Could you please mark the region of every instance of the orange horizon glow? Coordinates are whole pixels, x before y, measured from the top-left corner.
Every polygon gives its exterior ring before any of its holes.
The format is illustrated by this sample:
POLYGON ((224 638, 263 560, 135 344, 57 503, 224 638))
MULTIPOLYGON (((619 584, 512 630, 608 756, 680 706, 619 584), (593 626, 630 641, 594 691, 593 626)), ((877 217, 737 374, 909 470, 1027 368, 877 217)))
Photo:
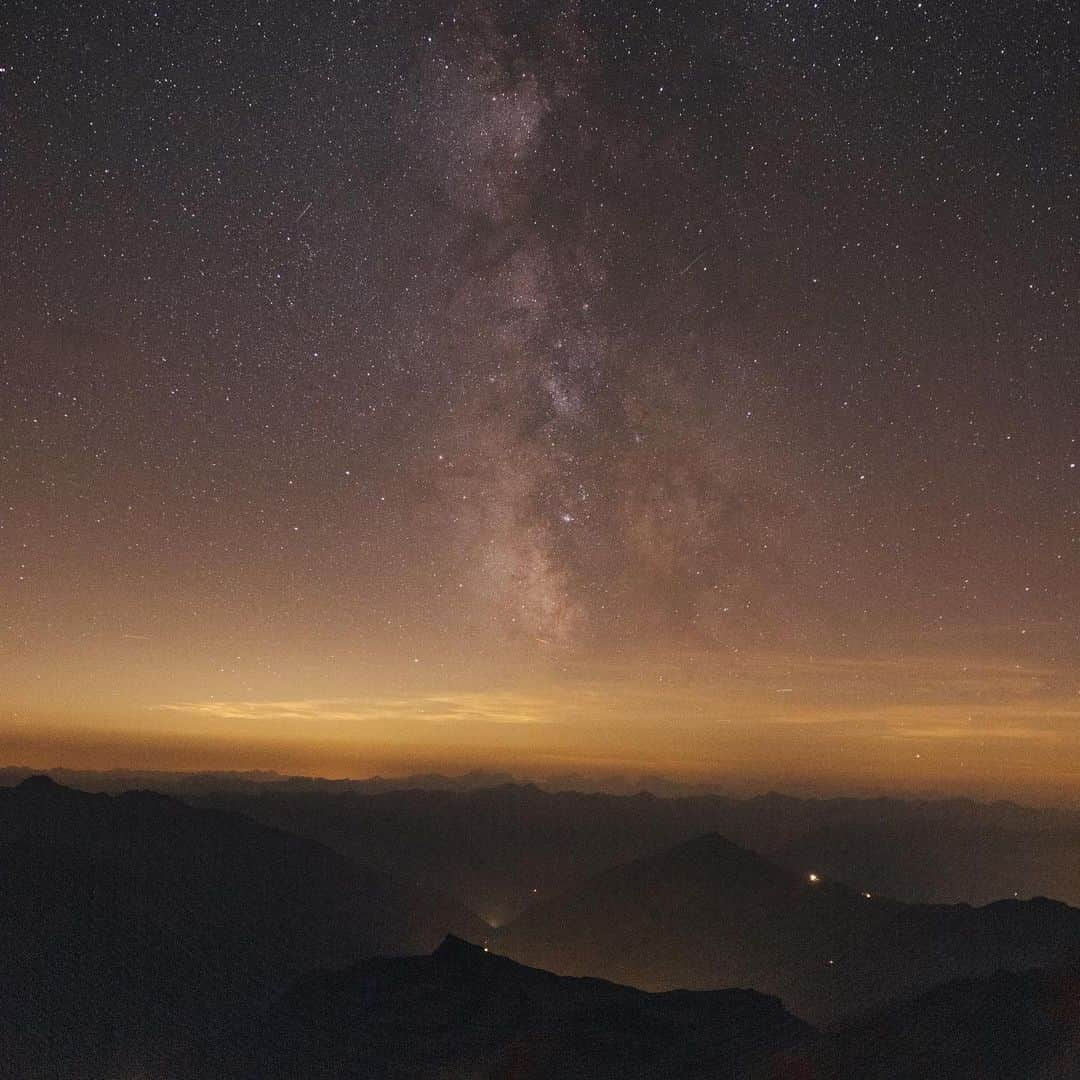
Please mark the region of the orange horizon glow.
POLYGON ((515 672, 507 678, 448 680, 444 689, 430 676, 383 678, 376 692, 336 685, 333 694, 315 694, 294 680, 278 695, 194 694, 138 698, 139 687, 128 688, 129 698, 84 695, 78 706, 54 684, 51 703, 25 702, 0 714, 3 764, 50 768, 188 771, 259 770, 336 779, 426 772, 461 773, 475 768, 506 771, 524 779, 571 774, 636 777, 655 774, 681 781, 716 783, 735 793, 751 794, 771 789, 820 794, 952 794, 1070 805, 1080 799, 1080 705, 1071 676, 1055 664, 948 657, 791 657, 765 654, 735 657, 701 656, 634 665, 610 663, 544 674, 515 672))

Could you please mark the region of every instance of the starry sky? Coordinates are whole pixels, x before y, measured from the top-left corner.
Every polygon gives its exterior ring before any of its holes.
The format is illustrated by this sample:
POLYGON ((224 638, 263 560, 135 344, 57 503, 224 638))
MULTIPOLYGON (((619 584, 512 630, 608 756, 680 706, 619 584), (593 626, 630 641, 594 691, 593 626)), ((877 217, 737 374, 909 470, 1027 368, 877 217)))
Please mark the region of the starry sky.
POLYGON ((11 0, 0 42, 0 734, 11 763, 194 768, 263 767, 340 776, 490 764, 538 775, 573 769, 720 778, 735 785, 844 790, 943 790, 1080 800, 1080 27, 1068 1, 737 0, 725 5, 494 0, 418 3, 11 0))

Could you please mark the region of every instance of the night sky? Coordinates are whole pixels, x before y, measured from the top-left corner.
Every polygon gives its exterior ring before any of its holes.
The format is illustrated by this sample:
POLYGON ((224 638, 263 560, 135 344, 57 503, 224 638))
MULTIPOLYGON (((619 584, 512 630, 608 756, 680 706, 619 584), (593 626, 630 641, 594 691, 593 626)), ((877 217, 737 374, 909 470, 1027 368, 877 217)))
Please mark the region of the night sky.
POLYGON ((1007 3, 744 0, 720 6, 613 3, 8 2, 0 19, 0 735, 8 763, 280 769, 338 775, 486 765, 537 775, 574 771, 713 777, 741 787, 940 790, 1080 800, 1080 22, 1068 0, 1007 3))

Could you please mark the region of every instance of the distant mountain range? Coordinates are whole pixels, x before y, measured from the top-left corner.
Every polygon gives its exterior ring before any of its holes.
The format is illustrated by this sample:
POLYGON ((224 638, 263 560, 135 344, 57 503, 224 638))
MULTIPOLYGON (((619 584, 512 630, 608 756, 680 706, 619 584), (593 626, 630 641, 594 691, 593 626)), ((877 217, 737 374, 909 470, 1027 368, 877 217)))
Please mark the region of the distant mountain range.
POLYGON ((528 785, 508 785, 464 791, 419 790, 321 792, 262 785, 255 790, 211 789, 189 797, 197 803, 230 809, 324 843, 347 855, 447 892, 493 923, 506 923, 539 896, 552 896, 611 866, 663 850, 705 833, 716 832, 798 873, 813 870, 858 888, 912 902, 985 903, 1002 898, 1044 895, 1080 905, 1080 820, 1064 812, 965 802, 911 803, 898 800, 801 800, 776 795, 744 800, 714 796, 676 799, 544 791, 528 785))
POLYGON ((225 770, 194 772, 121 769, 99 770, 79 770, 60 767, 42 770, 24 766, 0 766, 0 786, 12 786, 31 776, 46 775, 65 786, 100 793, 121 793, 128 790, 147 789, 182 796, 226 789, 250 792, 261 790, 271 785, 279 790, 334 793, 357 791, 368 793, 412 789, 465 791, 517 782, 513 774, 484 770, 475 770, 453 776, 435 773, 414 774, 397 777, 374 777, 359 779, 334 779, 284 774, 271 770, 225 770))
MULTIPOLYGON (((710 795, 666 798, 542 790, 536 786, 506 783, 503 775, 478 771, 457 777, 427 775, 393 779, 330 781, 265 773, 79 773, 56 770, 54 779, 83 789, 118 792, 140 786, 168 792, 192 804, 234 811, 327 845, 355 861, 451 895, 492 923, 506 923, 538 898, 564 891, 606 868, 669 848, 700 835, 715 831, 797 873, 811 870, 861 889, 911 902, 984 904, 1002 898, 1045 895, 1080 906, 1080 814, 1067 810, 1033 809, 1006 802, 986 804, 968 800, 804 799, 773 794, 747 799, 710 795)), ((27 769, 0 769, 0 785, 25 779, 27 769)))
POLYGON ((560 896, 540 902, 495 935, 491 946, 521 962, 563 974, 596 976, 650 990, 744 986, 779 996, 794 1013, 814 1023, 830 1023, 854 1012, 926 990, 951 978, 1068 963, 1080 957, 1080 910, 1049 900, 1005 900, 983 907, 905 904, 853 890, 815 875, 796 875, 715 834, 699 837, 666 852, 610 869, 560 896))

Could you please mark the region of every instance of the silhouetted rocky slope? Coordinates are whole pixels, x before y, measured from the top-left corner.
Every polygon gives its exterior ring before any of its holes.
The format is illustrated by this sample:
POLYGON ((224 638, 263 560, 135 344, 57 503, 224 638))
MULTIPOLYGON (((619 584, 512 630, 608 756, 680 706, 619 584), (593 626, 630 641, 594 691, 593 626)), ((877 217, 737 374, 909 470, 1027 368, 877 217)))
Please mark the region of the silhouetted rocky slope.
POLYGON ((482 925, 456 903, 403 886, 357 866, 329 849, 228 813, 197 810, 163 796, 140 792, 113 797, 72 791, 41 777, 0 792, 0 1075, 15 1077, 93 1077, 146 1068, 151 1076, 168 1074, 167 1063, 194 1040, 230 1024, 308 968, 345 963, 373 953, 411 953, 431 947, 448 930, 482 934, 482 925))
POLYGON ((814 1056, 814 1073, 824 1080, 1076 1080, 1080 1077, 1080 968, 1014 973, 1000 971, 984 978, 954 981, 844 1025, 825 1041, 814 1056))
POLYGON ((476 1080, 628 1080, 782 1078, 786 1061, 814 1035, 807 1026, 786 1013, 778 1000, 743 990, 652 995, 597 980, 564 978, 522 966, 451 936, 431 956, 366 961, 344 970, 303 977, 267 1011, 229 1063, 229 1076, 246 1080, 301 1077, 319 1080, 353 1077, 421 1080, 466 1077, 476 1080))
POLYGON ((29 1080, 157 1080, 371 1080, 683 1078, 709 1080, 1080 1080, 1080 968, 994 974, 994 968, 1061 964, 1080 943, 1080 912, 1049 901, 1004 901, 985 908, 910 906, 796 875, 714 834, 605 872, 558 901, 542 902, 500 938, 532 968, 450 936, 431 954, 369 959, 371 951, 422 953, 450 925, 481 940, 486 930, 454 905, 361 868, 324 847, 227 812, 197 810, 153 793, 88 796, 37 778, 0 793, 0 1076, 29 1080), (702 987, 656 993, 572 974, 586 970, 651 987, 702 987), (836 1021, 826 1033, 811 1029, 799 1016, 836 1021), (980 976, 940 984, 958 974, 980 976))
POLYGON ((999 967, 1018 969, 1062 963, 1080 954, 1080 911, 1048 900, 1004 901, 984 907, 907 905, 789 872, 718 836, 708 834, 664 853, 605 871, 567 894, 537 905, 494 936, 494 947, 525 963, 566 974, 595 976, 652 990, 744 986, 780 996, 790 1010, 814 1023, 830 1021, 855 1010, 913 994, 954 977, 989 973, 999 967))

